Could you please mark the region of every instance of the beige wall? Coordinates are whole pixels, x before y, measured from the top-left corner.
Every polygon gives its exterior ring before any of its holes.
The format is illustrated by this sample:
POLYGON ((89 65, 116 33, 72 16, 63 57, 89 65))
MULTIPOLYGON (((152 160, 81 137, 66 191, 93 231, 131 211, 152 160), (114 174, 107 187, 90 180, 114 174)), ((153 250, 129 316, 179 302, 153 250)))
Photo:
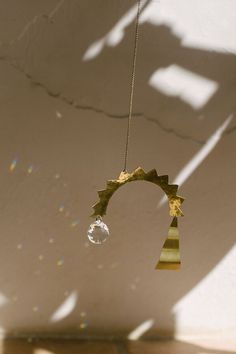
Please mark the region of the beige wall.
POLYGON ((210 334, 222 332, 234 334, 236 330, 235 288, 236 283, 235 244, 235 120, 232 114, 235 107, 235 57, 236 49, 235 30, 235 1, 147 1, 142 11, 134 109, 137 114, 133 120, 129 164, 129 171, 140 165, 146 169, 156 168, 159 174, 169 174, 171 180, 182 184, 180 192, 186 199, 183 208, 185 216, 180 222, 182 269, 178 272, 157 272, 154 268, 170 222, 166 204, 159 206, 163 194, 152 185, 139 183, 126 186, 112 199, 106 221, 110 228, 111 237, 102 247, 87 243, 86 231, 90 222, 91 205, 97 200, 96 191, 104 187, 106 180, 118 176, 123 167, 123 160, 133 41, 135 1, 107 0, 87 1, 12 1, 1 1, 0 36, 0 155, 1 187, 0 325, 4 334, 64 333, 82 336, 92 334, 128 334, 141 324, 154 335, 176 333, 180 336, 203 332, 210 334))

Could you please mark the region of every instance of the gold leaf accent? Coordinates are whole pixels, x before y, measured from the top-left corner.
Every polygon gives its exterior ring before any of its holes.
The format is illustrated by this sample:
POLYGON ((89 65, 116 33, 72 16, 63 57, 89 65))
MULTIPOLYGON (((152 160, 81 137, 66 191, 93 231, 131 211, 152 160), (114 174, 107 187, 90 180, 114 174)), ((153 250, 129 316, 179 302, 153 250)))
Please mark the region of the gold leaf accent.
POLYGON ((170 216, 176 217, 183 216, 183 213, 180 207, 184 200, 182 197, 176 196, 174 197, 169 198, 169 204, 170 212, 170 216))
POLYGON ((158 176, 157 171, 153 169, 146 173, 140 166, 131 173, 124 171, 121 172, 119 178, 115 180, 108 180, 106 184, 106 189, 98 191, 99 201, 93 206, 94 212, 92 215, 93 217, 100 216, 105 216, 106 212, 109 202, 114 193, 118 189, 123 185, 129 182, 136 181, 147 181, 155 184, 159 186, 165 193, 169 200, 170 215, 175 217, 184 216, 180 208, 181 204, 183 203, 184 199, 176 194, 178 189, 178 185, 173 185, 168 183, 168 175, 158 176))

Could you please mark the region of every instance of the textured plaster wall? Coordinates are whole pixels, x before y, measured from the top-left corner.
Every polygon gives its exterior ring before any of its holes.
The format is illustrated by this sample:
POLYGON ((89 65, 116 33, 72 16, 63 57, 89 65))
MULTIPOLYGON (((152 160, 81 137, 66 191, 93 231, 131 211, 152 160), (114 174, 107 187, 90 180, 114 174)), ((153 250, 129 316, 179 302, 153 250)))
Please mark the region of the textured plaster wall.
POLYGON ((0 179, 1 242, 0 269, 0 323, 3 333, 17 335, 25 334, 66 333, 81 336, 93 334, 128 334, 144 322, 147 333, 155 335, 167 334, 224 333, 233 335, 236 331, 235 191, 235 106, 236 4, 233 0, 197 1, 143 1, 141 20, 136 84, 129 164, 129 171, 140 165, 147 170, 153 168, 181 184, 180 193, 187 198, 183 207, 185 216, 180 223, 182 267, 180 272, 153 271, 170 222, 166 204, 159 204, 163 196, 161 191, 148 184, 137 183, 126 186, 112 199, 106 220, 111 232, 110 240, 101 247, 87 243, 86 231, 90 222, 91 205, 97 200, 96 191, 103 188, 106 180, 117 177, 122 169, 127 118, 135 11, 135 1, 108 0, 28 1, 4 0, 0 6, 0 179))

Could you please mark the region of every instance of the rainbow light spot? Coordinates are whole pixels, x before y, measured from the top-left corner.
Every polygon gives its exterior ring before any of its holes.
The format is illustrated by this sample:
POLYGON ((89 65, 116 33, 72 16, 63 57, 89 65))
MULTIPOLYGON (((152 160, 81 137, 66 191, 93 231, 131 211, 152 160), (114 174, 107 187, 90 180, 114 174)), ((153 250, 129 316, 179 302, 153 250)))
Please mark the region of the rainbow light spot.
POLYGON ((31 165, 27 168, 29 169, 27 170, 30 175, 33 171, 33 167, 34 169, 33 165, 31 165))
POLYGON ((9 171, 12 172, 13 172, 16 166, 18 161, 16 157, 11 163, 10 168, 9 166, 9 171))

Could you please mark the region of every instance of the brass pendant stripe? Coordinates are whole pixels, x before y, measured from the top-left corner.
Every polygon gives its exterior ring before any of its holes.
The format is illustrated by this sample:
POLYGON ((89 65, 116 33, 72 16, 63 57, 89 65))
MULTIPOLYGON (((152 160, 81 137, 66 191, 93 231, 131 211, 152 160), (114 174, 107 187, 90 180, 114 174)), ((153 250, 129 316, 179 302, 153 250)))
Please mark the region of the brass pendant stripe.
POLYGON ((155 269, 164 270, 176 270, 180 269, 181 262, 180 260, 179 239, 179 233, 177 219, 178 218, 174 217, 168 231, 168 235, 166 239, 162 248, 160 257, 159 261, 156 266, 155 269))

